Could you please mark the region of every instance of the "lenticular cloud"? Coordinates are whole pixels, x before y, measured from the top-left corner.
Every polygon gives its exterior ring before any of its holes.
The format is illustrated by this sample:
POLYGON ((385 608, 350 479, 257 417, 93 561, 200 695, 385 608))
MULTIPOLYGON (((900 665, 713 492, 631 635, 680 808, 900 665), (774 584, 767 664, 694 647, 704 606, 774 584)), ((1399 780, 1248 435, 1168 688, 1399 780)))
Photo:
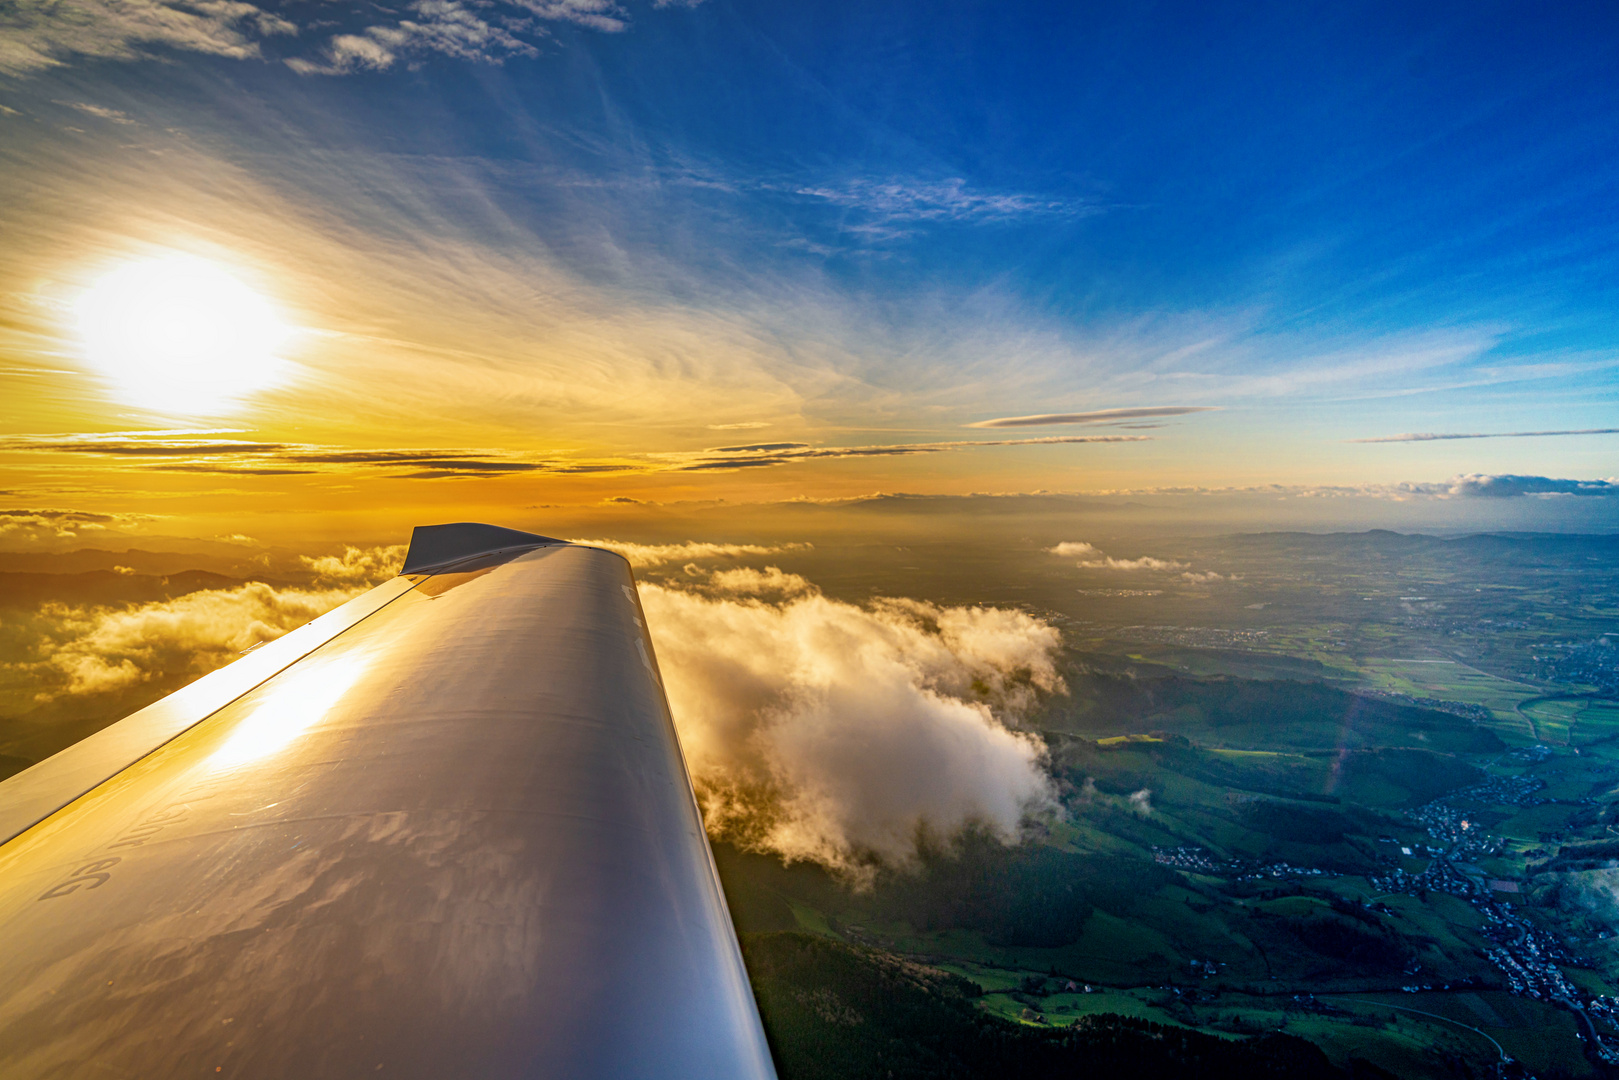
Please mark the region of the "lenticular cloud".
POLYGON ((915 601, 883 600, 862 608, 792 586, 777 603, 753 597, 759 583, 715 576, 705 584, 676 588, 644 583, 641 588, 673 711, 711 832, 796 860, 811 860, 854 873, 876 860, 902 864, 912 859, 920 829, 948 835, 973 822, 1012 842, 1026 813, 1057 805, 1042 763, 1046 748, 1037 736, 1015 729, 1017 718, 1043 693, 1065 691, 1052 660, 1060 640, 1055 628, 1022 612, 989 608, 943 608, 915 601))

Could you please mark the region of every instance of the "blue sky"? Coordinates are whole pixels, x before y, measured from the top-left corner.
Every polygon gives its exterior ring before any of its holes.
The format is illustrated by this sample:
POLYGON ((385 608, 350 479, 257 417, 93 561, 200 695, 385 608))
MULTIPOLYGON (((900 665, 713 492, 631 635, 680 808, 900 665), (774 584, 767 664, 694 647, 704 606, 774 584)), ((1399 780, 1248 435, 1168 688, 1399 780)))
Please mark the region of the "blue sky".
MULTIPOLYGON (((822 449, 958 439, 983 419, 1138 407, 1209 406, 1145 426, 1051 424, 1027 436, 1135 432, 1136 446, 1020 446, 873 462, 711 472, 758 493, 774 485, 844 487, 1003 489, 1431 482, 1470 472, 1592 480, 1616 474, 1613 434, 1359 443, 1398 434, 1546 432, 1615 428, 1619 11, 1608 5, 1208 5, 636 3, 584 0, 271 5, 76 1, 16 9, 0 60, 0 177, 19 197, 0 217, 19 256, 5 283, 15 364, 73 357, 72 336, 49 325, 82 264, 168 244, 242 263, 312 336, 297 385, 237 405, 230 422, 256 431, 312 425, 330 445, 376 446, 383 431, 334 421, 367 385, 391 427, 431 412, 437 442, 633 462, 707 449, 717 427, 822 449)), ((49 389, 10 434, 162 426, 207 418, 130 415, 90 381, 49 389)))

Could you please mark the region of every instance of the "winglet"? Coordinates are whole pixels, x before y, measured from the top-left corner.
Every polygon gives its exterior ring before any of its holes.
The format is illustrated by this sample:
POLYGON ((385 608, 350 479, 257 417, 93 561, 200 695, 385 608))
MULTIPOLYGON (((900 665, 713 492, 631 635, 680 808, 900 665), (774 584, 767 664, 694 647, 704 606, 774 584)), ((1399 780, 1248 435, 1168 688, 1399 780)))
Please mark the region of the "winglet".
POLYGON ((408 574, 478 555, 513 548, 567 542, 558 539, 482 523, 460 522, 415 527, 401 574, 408 574))

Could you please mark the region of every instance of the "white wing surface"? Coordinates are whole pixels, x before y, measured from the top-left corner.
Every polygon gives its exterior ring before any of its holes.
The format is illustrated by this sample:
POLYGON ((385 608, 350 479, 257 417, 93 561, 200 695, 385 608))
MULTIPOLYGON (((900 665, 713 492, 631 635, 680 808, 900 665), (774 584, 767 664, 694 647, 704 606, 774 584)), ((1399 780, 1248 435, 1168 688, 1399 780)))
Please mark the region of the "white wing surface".
POLYGON ((628 564, 609 552, 476 524, 418 528, 404 575, 0 786, 0 915, 0 1077, 80 1077, 773 1078, 773 1069, 671 721, 628 564))

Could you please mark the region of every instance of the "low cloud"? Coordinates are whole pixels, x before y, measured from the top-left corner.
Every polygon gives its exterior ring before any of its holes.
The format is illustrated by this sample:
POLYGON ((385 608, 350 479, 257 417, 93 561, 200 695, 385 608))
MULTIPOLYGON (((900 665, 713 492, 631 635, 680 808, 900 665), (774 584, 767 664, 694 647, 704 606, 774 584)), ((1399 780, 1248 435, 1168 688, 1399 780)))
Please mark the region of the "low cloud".
POLYGON ((975 422, 965 426, 972 428, 1000 428, 1073 424, 1105 424, 1136 419, 1179 416, 1208 411, 1218 411, 1216 406, 1158 406, 1108 409, 1076 413, 1057 413, 998 418, 975 422))
POLYGON ((688 575, 701 578, 705 587, 716 592, 735 595, 789 597, 820 592, 817 587, 800 575, 785 572, 774 566, 768 566, 761 570, 748 567, 713 571, 705 574, 694 565, 687 568, 688 575))
POLYGON ((1122 559, 1109 556, 1094 545, 1086 542, 1065 541, 1045 549, 1048 554, 1065 558, 1078 558, 1076 566, 1085 569, 1099 569, 1123 572, 1145 571, 1163 573, 1178 573, 1181 578, 1191 584, 1204 584, 1239 579, 1211 571, 1195 571, 1186 563, 1149 556, 1143 556, 1132 559, 1122 559))
POLYGON ((766 569, 761 579, 713 576, 704 590, 644 584, 641 590, 674 715, 711 832, 792 860, 810 860, 858 876, 876 860, 902 865, 913 859, 919 829, 948 836, 973 822, 1011 843, 1027 812, 1056 806, 1041 739, 1016 727, 1040 695, 1065 692, 1053 660, 1061 642, 1057 629, 1025 613, 1003 609, 944 607, 908 600, 886 600, 859 607, 808 591, 775 603, 714 594, 718 590, 746 593, 765 580, 782 581, 766 569))
POLYGON ((79 510, 10 508, 0 510, 0 541, 19 546, 53 545, 57 542, 133 529, 156 519, 150 515, 134 514, 111 514, 79 510))
POLYGON ((1141 570, 1169 572, 1181 571, 1187 569, 1187 564, 1169 560, 1164 560, 1149 556, 1143 556, 1135 559, 1120 559, 1109 556, 1099 560, 1080 562, 1079 566, 1087 568, 1102 568, 1127 572, 1141 570))
POLYGON ((120 609, 47 605, 39 615, 46 628, 30 666, 48 682, 36 699, 123 691, 157 676, 182 672, 204 673, 229 662, 245 649, 279 637, 364 591, 365 586, 283 590, 256 581, 233 589, 197 591, 178 598, 120 609))
POLYGON ((1104 569, 1129 572, 1143 570, 1167 572, 1185 571, 1189 569, 1188 564, 1146 556, 1133 559, 1121 559, 1108 556, 1093 545, 1085 542, 1065 541, 1047 549, 1047 553, 1063 557, 1080 557, 1077 567, 1089 569, 1104 569))
POLYGON ((1151 797, 1152 793, 1150 789, 1143 788, 1129 795, 1129 803, 1132 811, 1143 817, 1149 817, 1152 813, 1151 797))
POLYGON ((397 575, 403 564, 408 545, 402 544, 364 548, 346 546, 342 555, 331 555, 316 557, 300 556, 300 562, 306 567, 317 582, 347 585, 374 585, 397 575))

